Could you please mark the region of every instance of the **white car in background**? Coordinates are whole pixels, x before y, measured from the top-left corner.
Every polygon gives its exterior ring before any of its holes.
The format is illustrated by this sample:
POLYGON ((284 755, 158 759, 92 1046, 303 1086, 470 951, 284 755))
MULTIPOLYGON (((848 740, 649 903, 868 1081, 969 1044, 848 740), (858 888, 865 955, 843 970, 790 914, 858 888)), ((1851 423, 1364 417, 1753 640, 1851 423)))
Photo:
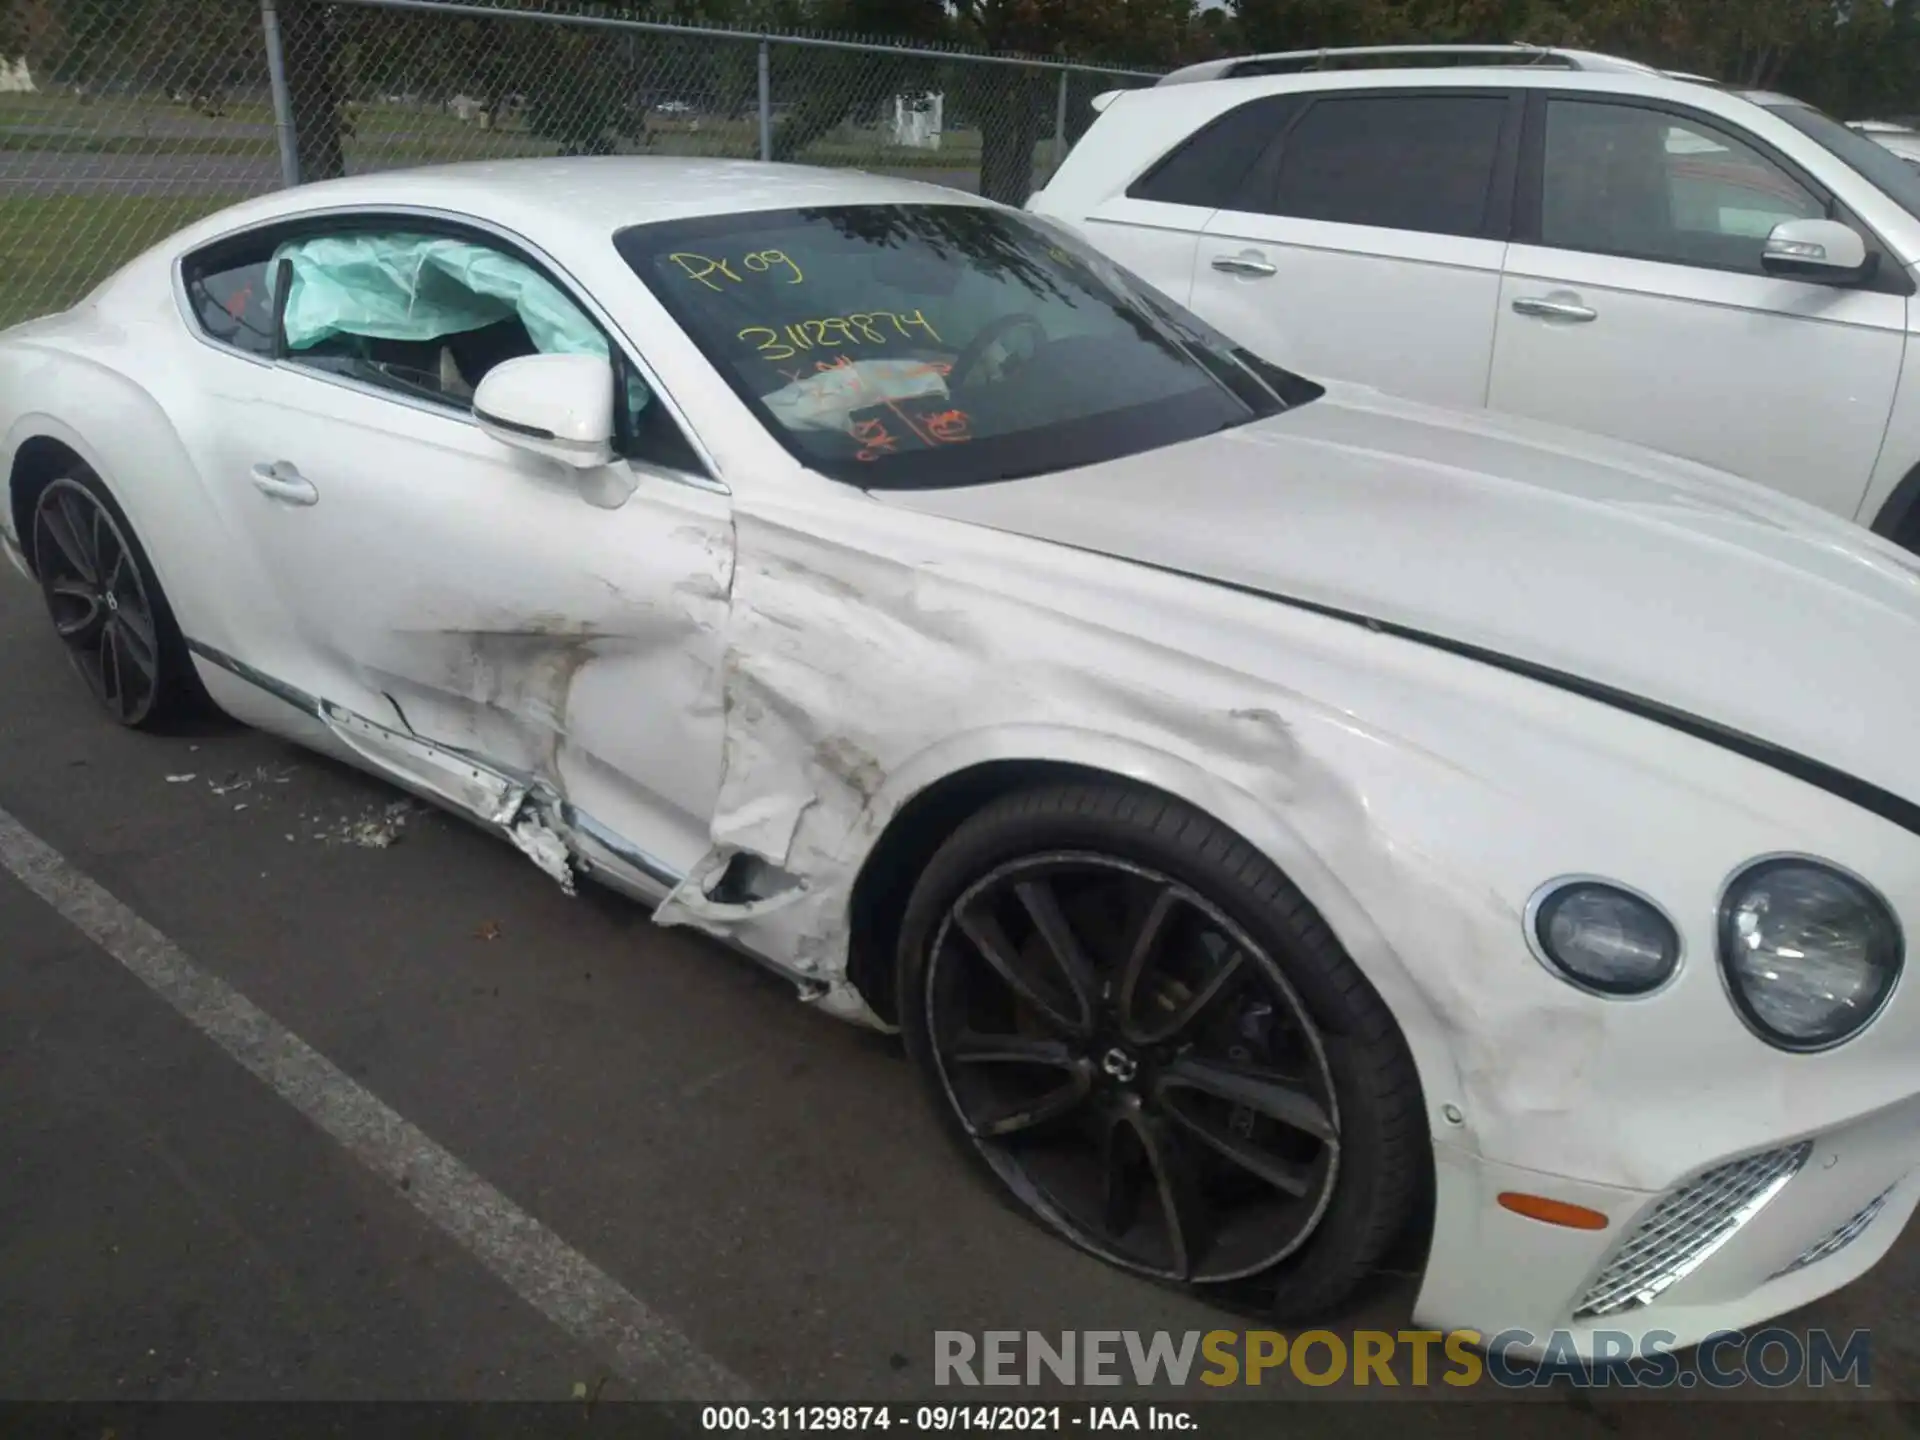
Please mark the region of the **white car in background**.
POLYGON ((1431 1202, 1434 1234, 1414 1314, 1426 1325, 1595 1341, 1626 1322, 1686 1344, 1790 1310, 1858 1276, 1888 1251, 1920 1197, 1920 997, 1903 981, 1905 928, 1920 918, 1920 669, 1920 575, 1905 553, 1813 510, 1716 472, 1606 440, 1302 379, 1237 346, 1055 225, 935 187, 845 172, 608 157, 374 174, 289 190, 213 215, 135 260, 72 310, 0 334, 1 529, 79 673, 116 721, 153 725, 203 687, 232 715, 385 777, 507 839, 567 888, 585 875, 761 957, 835 1015, 901 1030, 929 1096, 962 1150, 1034 1220, 1117 1266, 1285 1317, 1325 1316, 1431 1202))
POLYGON ((1914 301, 1920 253, 1920 173, 1883 146, 1787 96, 1734 91, 1604 56, 1516 47, 1413 47, 1222 60, 1173 74, 1154 87, 1100 97, 1101 114, 1028 208, 1075 225, 1090 241, 1247 345, 1304 373, 1367 383, 1416 400, 1507 412, 1619 437, 1735 472, 1920 547, 1920 365, 1909 355, 1920 320, 1914 301))
POLYGON ((1920 132, 1907 126, 1881 121, 1849 122, 1849 127, 1897 155, 1911 165, 1920 167, 1920 132))

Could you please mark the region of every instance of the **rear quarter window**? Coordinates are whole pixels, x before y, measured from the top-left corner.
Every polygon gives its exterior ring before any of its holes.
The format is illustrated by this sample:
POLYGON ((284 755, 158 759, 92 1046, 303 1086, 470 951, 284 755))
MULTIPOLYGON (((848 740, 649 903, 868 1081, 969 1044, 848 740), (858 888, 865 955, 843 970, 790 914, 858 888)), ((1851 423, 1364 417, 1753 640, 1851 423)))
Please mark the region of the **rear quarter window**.
POLYGON ((267 277, 268 257, 264 252, 252 257, 207 261, 192 257, 184 268, 186 294, 196 327, 208 338, 262 358, 273 354, 274 318, 270 284, 267 277))
POLYGON ((1129 198, 1212 209, 1231 208, 1253 166, 1304 105, 1302 96, 1270 96, 1238 107, 1211 121, 1163 156, 1128 191, 1129 198))

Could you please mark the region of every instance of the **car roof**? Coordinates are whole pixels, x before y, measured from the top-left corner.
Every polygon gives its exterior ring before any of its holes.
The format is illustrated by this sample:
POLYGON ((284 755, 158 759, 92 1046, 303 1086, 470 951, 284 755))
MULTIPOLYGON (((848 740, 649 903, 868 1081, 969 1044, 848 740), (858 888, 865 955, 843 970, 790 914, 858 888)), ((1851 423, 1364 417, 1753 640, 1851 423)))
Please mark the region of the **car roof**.
POLYGON ((1391 88, 1560 88, 1636 95, 1689 102, 1714 110, 1731 103, 1798 104, 1789 97, 1742 91, 1648 68, 1575 70, 1560 66, 1498 63, 1286 71, 1278 74, 1184 80, 1176 84, 1107 92, 1095 98, 1095 108, 1105 110, 1116 104, 1164 106, 1183 116, 1222 112, 1241 101, 1269 94, 1391 88))
POLYGON ((377 172, 289 188, 228 208, 180 234, 185 249, 230 231, 308 214, 354 208, 405 207, 472 215, 525 232, 590 232, 600 239, 629 226, 669 220, 827 205, 874 204, 990 204, 974 195, 923 182, 865 172, 738 160, 633 156, 518 158, 377 172))
POLYGON ((1366 62, 1423 59, 1454 62, 1452 69, 1478 65, 1514 68, 1568 69, 1584 73, 1660 74, 1655 68, 1629 59, 1585 50, 1518 44, 1413 44, 1382 46, 1337 47, 1229 56, 1191 64, 1159 78, 1158 86, 1212 81, 1218 79, 1245 79, 1285 74, 1325 74, 1330 68, 1344 70, 1351 66, 1370 69, 1435 69, 1430 65, 1379 65, 1366 62))

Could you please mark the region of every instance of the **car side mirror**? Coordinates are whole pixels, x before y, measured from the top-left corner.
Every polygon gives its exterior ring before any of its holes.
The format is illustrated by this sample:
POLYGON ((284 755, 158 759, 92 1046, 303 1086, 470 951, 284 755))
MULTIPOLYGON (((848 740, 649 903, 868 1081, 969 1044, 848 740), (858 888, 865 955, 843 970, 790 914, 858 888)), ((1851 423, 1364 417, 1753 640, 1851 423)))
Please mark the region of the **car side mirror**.
POLYGON ((474 394, 471 408, 481 428, 500 443, 540 455, 574 469, 588 470, 609 465, 614 460, 614 382, 611 364, 605 358, 582 354, 539 354, 507 360, 489 369, 474 394))
POLYGON ((1765 241, 1761 265, 1768 274, 1830 284, 1846 284, 1865 279, 1872 273, 1874 256, 1869 254, 1863 235, 1846 224, 1826 219, 1788 220, 1774 227, 1765 241))

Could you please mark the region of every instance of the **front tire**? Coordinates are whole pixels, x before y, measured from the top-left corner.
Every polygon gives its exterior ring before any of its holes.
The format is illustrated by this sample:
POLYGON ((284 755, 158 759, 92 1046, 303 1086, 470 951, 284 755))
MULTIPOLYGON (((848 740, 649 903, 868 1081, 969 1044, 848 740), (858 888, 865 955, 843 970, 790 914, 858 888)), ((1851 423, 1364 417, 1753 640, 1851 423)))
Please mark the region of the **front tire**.
POLYGON ((1028 1216, 1114 1265, 1284 1320, 1322 1315, 1345 1300, 1405 1229, 1429 1163, 1421 1099, 1411 1059, 1387 1009, 1307 901, 1259 851, 1182 802, 1115 782, 1064 785, 1013 795, 980 811, 953 834, 918 879, 902 927, 898 991, 905 1042, 951 1135, 1028 1216))
POLYGON ((82 466, 49 482, 36 497, 27 542, 49 615, 74 667, 111 718, 130 728, 155 728, 189 712, 201 693, 171 608, 126 517, 98 477, 82 466))

